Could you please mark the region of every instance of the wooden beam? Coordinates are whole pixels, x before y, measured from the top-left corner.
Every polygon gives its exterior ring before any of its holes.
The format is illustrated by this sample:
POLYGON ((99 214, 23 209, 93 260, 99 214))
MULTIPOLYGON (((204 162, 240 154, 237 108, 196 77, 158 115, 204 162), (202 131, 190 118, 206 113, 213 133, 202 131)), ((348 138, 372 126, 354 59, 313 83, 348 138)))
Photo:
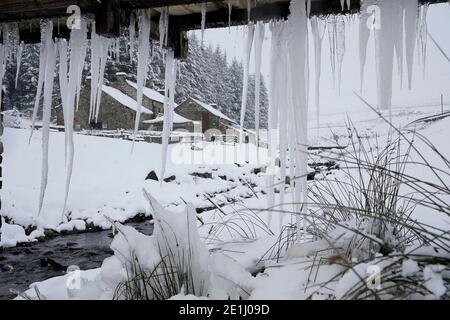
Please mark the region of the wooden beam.
MULTIPOLYGON (((272 19, 286 19, 289 14, 289 2, 277 2, 275 3, 269 3, 253 8, 250 12, 250 21, 268 21, 272 19)), ((171 16, 168 22, 177 25, 180 30, 192 30, 201 28, 201 13, 194 13, 194 14, 179 16, 171 16)), ((205 17, 205 28, 214 28, 227 27, 229 22, 229 16, 228 9, 224 10, 218 10, 207 13, 205 17)), ((246 9, 237 9, 231 11, 231 17, 230 22, 231 26, 242 25, 248 23, 248 13, 246 9)))
POLYGON ((121 4, 120 0, 102 0, 101 7, 97 9, 95 14, 96 28, 96 33, 103 36, 110 37, 119 37, 120 35, 121 4))

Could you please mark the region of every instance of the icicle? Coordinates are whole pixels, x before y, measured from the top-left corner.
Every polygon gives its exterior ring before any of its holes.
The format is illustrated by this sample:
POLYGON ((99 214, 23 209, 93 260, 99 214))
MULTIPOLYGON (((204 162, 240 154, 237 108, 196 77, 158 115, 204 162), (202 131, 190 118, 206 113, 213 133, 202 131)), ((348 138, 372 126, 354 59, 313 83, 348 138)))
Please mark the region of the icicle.
POLYGON ((135 12, 132 12, 130 16, 129 33, 129 49, 130 63, 132 63, 133 59, 134 52, 135 48, 135 33, 136 19, 135 12))
MULTIPOLYGON (((255 118, 256 140, 256 145, 258 149, 259 145, 259 129, 260 123, 259 125, 260 119, 260 98, 261 76, 261 68, 262 48, 265 32, 265 26, 260 22, 256 23, 255 44, 255 118)), ((257 155, 259 155, 259 151, 257 150, 257 155)))
POLYGON ((351 0, 347 0, 346 3, 347 1, 347 7, 349 11, 351 8, 351 0))
POLYGON ((161 184, 165 173, 167 158, 167 150, 171 133, 173 129, 173 119, 174 105, 175 89, 176 77, 177 63, 174 57, 174 53, 172 49, 168 49, 166 54, 165 69, 165 88, 164 111, 163 127, 162 144, 162 164, 160 178, 161 176, 161 184))
POLYGON ((371 24, 370 22, 380 23, 372 18, 372 14, 375 14, 370 10, 371 6, 375 4, 377 0, 364 0, 361 4, 361 9, 359 19, 359 45, 360 67, 360 91, 362 92, 363 88, 365 68, 367 53, 367 46, 371 31, 374 27, 373 23, 371 24))
POLYGON ((120 63, 120 38, 117 38, 115 42, 115 53, 116 63, 120 63))
POLYGON ((16 74, 15 81, 15 88, 17 88, 19 75, 20 71, 21 63, 22 58, 23 50, 24 43, 22 42, 21 42, 18 47, 17 52, 16 74))
POLYGON ((143 93, 144 81, 147 73, 149 54, 150 46, 149 37, 150 39, 151 17, 151 11, 148 9, 144 10, 141 10, 139 16, 139 25, 138 48, 138 57, 137 80, 137 101, 135 123, 133 139, 133 149, 135 140, 139 127, 140 122, 141 108, 143 97, 143 93))
POLYGON ((74 124, 75 104, 79 95, 80 82, 86 54, 87 32, 87 24, 84 18, 81 22, 81 29, 71 29, 69 48, 70 52, 69 65, 67 69, 67 47, 64 42, 60 42, 59 51, 60 49, 60 59, 59 78, 61 83, 65 83, 60 87, 64 116, 64 121, 66 140, 66 166, 67 170, 66 174, 65 195, 64 203, 61 220, 64 221, 64 216, 67 204, 73 167, 74 153, 73 128, 74 124))
POLYGON ((82 61, 83 62, 78 65, 77 77, 78 75, 76 90, 76 110, 78 110, 80 98, 80 94, 82 79, 82 75, 84 67, 84 62, 86 57, 87 51, 87 45, 88 41, 87 36, 87 25, 86 21, 85 21, 81 23, 81 28, 79 44, 81 46, 80 49, 80 61, 82 61))
POLYGON ((50 125, 51 115, 52 99, 54 79, 54 72, 56 64, 57 48, 52 39, 50 42, 46 44, 46 58, 45 65, 44 94, 42 124, 42 161, 41 182, 38 212, 38 216, 40 216, 48 180, 48 164, 49 142, 50 125))
POLYGON ((338 17, 337 24, 337 28, 336 35, 337 33, 336 44, 336 55, 337 59, 338 75, 338 90, 340 96, 341 90, 342 66, 346 48, 345 31, 345 21, 343 17, 344 16, 339 15, 338 17))
POLYGON ((40 51, 39 74, 37 87, 37 91, 35 99, 32 117, 32 122, 30 135, 29 140, 30 143, 34 131, 37 113, 39 106, 44 82, 45 74, 45 66, 47 55, 48 48, 52 38, 53 24, 51 20, 46 20, 41 23, 41 40, 40 51))
POLYGON ((311 11, 311 0, 307 0, 307 16, 310 17, 311 11))
POLYGON ((410 91, 412 88, 413 64, 414 62, 414 55, 417 33, 418 16, 418 12, 419 8, 418 0, 404 0, 403 4, 405 12, 405 41, 406 61, 408 76, 408 87, 410 91))
MULTIPOLYGON (((268 122, 268 146, 269 160, 268 169, 274 172, 267 172, 267 185, 269 189, 268 192, 267 204, 268 208, 273 208, 275 203, 275 194, 274 190, 275 180, 276 152, 278 148, 278 119, 279 109, 284 106, 280 104, 280 100, 284 94, 285 97, 287 92, 282 92, 282 85, 284 85, 283 77, 285 77, 286 65, 286 60, 284 34, 285 22, 272 22, 270 28, 272 36, 270 54, 270 72, 271 76, 269 86, 269 99, 268 122)), ((269 228, 272 214, 269 210, 269 228)))
POLYGON ((251 16, 251 12, 252 0, 247 0, 247 10, 248 18, 248 22, 250 22, 251 16))
POLYGON ((205 27, 206 17, 206 3, 204 2, 202 3, 201 4, 201 42, 203 46, 204 36, 205 27))
POLYGON ((403 86, 403 44, 404 38, 403 34, 404 30, 403 26, 404 16, 404 10, 403 5, 399 5, 394 7, 393 17, 394 15, 393 24, 393 31, 395 32, 394 45, 395 50, 397 59, 398 73, 400 80, 400 88, 404 87, 403 86))
POLYGON ((394 54, 395 36, 393 33, 393 23, 395 10, 395 6, 400 5, 400 2, 394 2, 387 0, 378 1, 378 5, 380 9, 380 27, 375 30, 376 62, 377 67, 378 99, 378 106, 380 110, 389 110, 391 113, 392 91, 393 65, 394 54))
POLYGON ((95 25, 95 21, 92 26, 91 39, 91 83, 90 102, 89 121, 93 120, 98 121, 101 99, 103 82, 104 78, 104 72, 108 54, 107 55, 108 48, 111 43, 110 39, 97 35, 95 25))
POLYGON ((340 0, 341 6, 341 10, 344 11, 345 9, 345 4, 346 0, 340 0))
POLYGON ((169 11, 167 7, 165 7, 161 9, 159 24, 160 40, 160 49, 167 45, 168 33, 169 15, 169 11))
POLYGON ((5 41, 7 30, 5 30, 5 25, 0 24, 0 36, 4 35, 3 36, 3 40, 4 39, 3 43, 0 43, 0 109, 1 111, 2 101, 2 94, 3 80, 6 68, 7 59, 8 55, 8 46, 6 41, 5 41))
POLYGON ((322 45, 322 41, 324 36, 326 25, 323 21, 316 17, 312 17, 310 21, 311 21, 311 28, 314 42, 315 64, 315 92, 316 114, 317 135, 317 139, 319 139, 320 115, 320 83, 321 73, 322 45))
POLYGON ((233 4, 234 0, 228 0, 228 22, 229 30, 230 32, 231 22, 231 16, 233 4))
POLYGON ((286 39, 288 60, 288 79, 287 84, 289 92, 288 105, 291 112, 291 131, 288 138, 295 140, 295 158, 290 160, 292 166, 292 160, 294 160, 296 184, 294 190, 295 208, 297 223, 297 231, 298 241, 304 240, 304 233, 307 226, 304 216, 307 211, 306 200, 307 202, 307 136, 308 114, 307 95, 308 79, 306 74, 307 54, 306 48, 307 36, 307 21, 305 3, 301 0, 293 0, 290 4, 290 15, 287 22, 288 30, 286 39))
POLYGON ((243 130, 246 111, 248 92, 249 70, 251 50, 252 46, 254 31, 255 27, 254 24, 249 24, 247 28, 247 34, 245 43, 244 54, 244 66, 243 83, 242 98, 241 105, 240 128, 240 140, 242 143, 243 134, 243 130))
POLYGON ((336 23, 337 25, 337 20, 336 16, 331 16, 330 19, 332 21, 328 21, 329 26, 328 27, 328 33, 330 52, 330 58, 332 73, 333 83, 333 87, 335 87, 336 77, 336 52, 337 30, 336 23))
POLYGON ((419 47, 422 61, 421 61, 423 69, 423 79, 425 79, 426 72, 426 68, 427 46, 428 35, 427 18, 428 6, 427 4, 420 6, 419 29, 418 27, 419 33, 419 37, 418 39, 419 43, 419 47))

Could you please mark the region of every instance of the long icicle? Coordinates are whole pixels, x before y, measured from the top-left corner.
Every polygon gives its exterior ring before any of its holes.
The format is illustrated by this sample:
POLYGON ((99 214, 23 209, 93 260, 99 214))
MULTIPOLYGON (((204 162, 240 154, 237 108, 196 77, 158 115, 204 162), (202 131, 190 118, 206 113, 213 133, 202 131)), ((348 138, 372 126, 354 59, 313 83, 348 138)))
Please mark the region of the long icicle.
POLYGON ((320 126, 320 83, 321 75, 322 53, 322 41, 325 33, 326 27, 326 23, 325 23, 317 17, 312 17, 310 21, 311 23, 311 28, 314 42, 315 62, 315 94, 316 112, 317 142, 319 138, 320 126))
POLYGON ((31 130, 29 138, 30 143, 35 127, 36 118, 40 103, 43 86, 45 75, 45 66, 47 54, 46 52, 47 48, 47 45, 51 40, 53 29, 53 24, 51 20, 48 20, 41 22, 41 40, 40 53, 39 72, 37 88, 32 117, 32 121, 31 130))
POLYGON ((16 68, 15 86, 15 88, 17 88, 20 71, 22 58, 23 52, 24 43, 22 42, 21 42, 18 47, 17 51, 16 68))
MULTIPOLYGON (((83 19, 81 19, 81 29, 71 29, 69 48, 70 53, 69 62, 69 68, 67 68, 67 57, 61 56, 60 54, 60 63, 66 63, 65 67, 60 68, 60 79, 67 79, 67 85, 64 86, 65 93, 61 92, 61 96, 64 113, 64 121, 66 140, 66 178, 64 203, 62 211, 61 221, 64 221, 64 217, 68 199, 73 168, 74 155, 75 151, 73 135, 73 131, 75 108, 76 100, 79 95, 79 81, 84 64, 87 42, 87 22, 83 19)), ((60 52, 65 49, 65 45, 60 45, 60 52)))
POLYGON ((288 67, 288 79, 287 83, 289 92, 288 105, 292 116, 290 117, 291 125, 290 139, 295 140, 295 158, 290 160, 292 165, 293 159, 295 164, 294 168, 296 181, 294 189, 294 194, 297 229, 297 241, 304 240, 306 225, 305 217, 307 210, 307 182, 306 178, 307 174, 307 126, 308 122, 307 85, 308 80, 306 67, 308 54, 306 49, 307 35, 307 22, 305 2, 302 0, 292 0, 290 6, 290 14, 287 24, 288 28, 286 40, 287 42, 288 67))
POLYGON ((47 45, 46 51, 44 85, 44 94, 42 124, 42 160, 41 183, 38 211, 38 215, 40 217, 47 186, 48 178, 48 165, 49 143, 50 126, 51 116, 52 98, 54 79, 54 73, 56 62, 57 52, 57 48, 52 39, 47 45))
POLYGON ((132 149, 133 151, 136 136, 138 131, 140 122, 141 108, 143 97, 143 91, 144 83, 147 73, 149 54, 150 46, 149 37, 150 39, 151 17, 151 13, 150 9, 145 9, 140 11, 139 16, 139 33, 138 58, 137 81, 137 101, 136 110, 134 131, 132 149))
POLYGON ((261 77, 261 66, 262 52, 262 48, 265 32, 265 28, 264 23, 258 22, 256 26, 255 41, 255 122, 256 136, 257 156, 259 156, 259 139, 260 117, 260 99, 261 77))
POLYGON ((166 53, 165 66, 165 88, 164 111, 163 125, 162 146, 162 158, 160 178, 161 183, 163 182, 166 167, 167 157, 167 151, 170 137, 173 126, 174 101, 175 93, 176 75, 177 67, 177 63, 174 57, 174 53, 172 49, 168 49, 166 53))
POLYGON ((244 51, 244 69, 243 80, 242 99, 241 104, 240 127, 240 142, 242 142, 244 125, 246 111, 247 103, 248 92, 249 72, 250 58, 253 39, 255 27, 254 24, 249 24, 247 28, 247 32, 244 51))

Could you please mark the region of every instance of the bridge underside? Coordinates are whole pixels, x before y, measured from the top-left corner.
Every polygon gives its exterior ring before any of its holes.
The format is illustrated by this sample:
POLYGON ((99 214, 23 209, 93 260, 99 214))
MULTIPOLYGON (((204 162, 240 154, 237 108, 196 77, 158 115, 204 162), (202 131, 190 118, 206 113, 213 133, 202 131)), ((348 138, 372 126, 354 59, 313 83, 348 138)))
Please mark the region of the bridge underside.
MULTIPOLYGON (((55 25, 54 35, 60 37, 68 37, 70 33, 65 23, 68 16, 67 8, 72 5, 78 5, 81 10, 81 14, 96 20, 97 33, 110 37, 117 37, 120 33, 120 26, 129 26, 130 13, 137 9, 152 8, 152 32, 151 37, 155 40, 159 39, 159 30, 158 26, 160 13, 163 8, 167 7, 169 11, 169 46, 173 48, 177 57, 185 57, 187 53, 187 31, 201 28, 201 4, 206 2, 206 16, 205 27, 210 28, 243 25, 248 23, 247 0, 231 0, 232 4, 231 16, 229 13, 228 0, 104 0, 100 1, 94 0, 0 0, 0 23, 7 22, 18 22, 21 39, 27 43, 40 42, 39 19, 49 18, 54 19, 55 25)), ((284 19, 288 16, 290 0, 251 0, 250 21, 268 21, 274 19, 284 19)), ((350 0, 350 8, 342 9, 340 0, 311 0, 311 15, 347 14, 357 12, 360 8, 360 0, 350 0)), ((418 0, 422 3, 433 3, 446 2, 446 0, 418 0)))

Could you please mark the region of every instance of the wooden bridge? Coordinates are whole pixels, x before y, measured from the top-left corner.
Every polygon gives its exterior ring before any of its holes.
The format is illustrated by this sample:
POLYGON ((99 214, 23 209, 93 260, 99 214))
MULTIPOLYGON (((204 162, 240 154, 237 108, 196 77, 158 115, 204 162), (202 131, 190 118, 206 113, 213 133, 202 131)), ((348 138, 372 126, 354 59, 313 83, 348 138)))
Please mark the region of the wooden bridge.
MULTIPOLYGON (((187 52, 187 44, 186 31, 197 29, 201 29, 201 4, 206 3, 206 15, 205 28, 227 27, 229 23, 233 26, 248 24, 247 0, 231 0, 232 4, 231 16, 229 16, 228 0, 86 0, 0 0, 0 22, 19 22, 20 38, 27 43, 40 42, 39 20, 45 18, 55 19, 55 26, 54 35, 60 37, 69 37, 70 30, 66 27, 67 8, 72 5, 77 5, 83 14, 96 20, 97 33, 110 37, 118 37, 121 26, 129 26, 130 12, 137 9, 152 8, 152 19, 153 23, 151 37, 159 40, 159 30, 158 25, 161 9, 167 7, 169 11, 169 37, 168 45, 173 48, 177 57, 185 57, 187 52)), ((283 19, 288 16, 290 0, 251 0, 250 21, 268 21, 272 19, 283 19)), ((350 0, 350 7, 342 11, 340 0, 311 0, 311 15, 323 15, 356 12, 360 9, 360 0, 350 0)), ((434 3, 444 2, 448 0, 419 0, 420 3, 434 3)))

